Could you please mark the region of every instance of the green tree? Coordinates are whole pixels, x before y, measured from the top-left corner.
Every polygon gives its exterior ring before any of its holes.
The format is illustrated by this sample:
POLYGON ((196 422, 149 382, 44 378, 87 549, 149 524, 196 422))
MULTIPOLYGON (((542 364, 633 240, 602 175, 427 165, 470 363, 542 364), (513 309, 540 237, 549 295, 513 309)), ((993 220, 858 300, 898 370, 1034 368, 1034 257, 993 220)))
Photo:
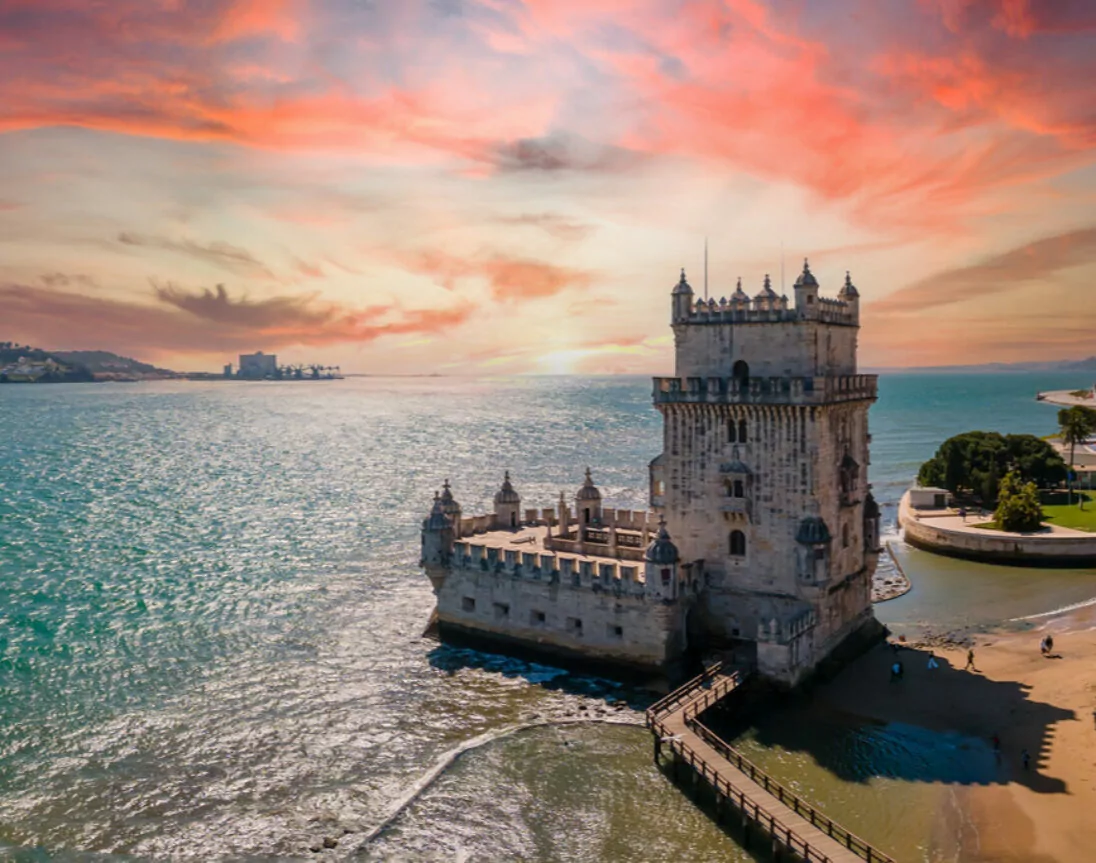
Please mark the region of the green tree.
MULTIPOLYGON (((1069 446, 1068 484, 1069 492, 1069 504, 1072 504, 1073 488, 1073 471, 1075 448, 1078 443, 1083 444, 1096 430, 1096 412, 1086 407, 1077 405, 1067 408, 1061 409, 1058 414, 1058 421, 1062 442, 1069 446)), ((1083 507, 1083 498, 1080 506, 1083 507)))
POLYGON ((990 468, 986 473, 981 475, 981 482, 978 487, 981 500, 984 506, 989 507, 999 500, 999 491, 1000 481, 996 463, 990 463, 990 468))
POLYGON ((1034 482, 1023 482, 1018 471, 1008 472, 1001 481, 998 493, 998 504, 994 517, 1000 529, 1011 532, 1027 532, 1039 529, 1043 520, 1043 512, 1039 502, 1038 489, 1034 482))
POLYGON ((997 489, 1000 478, 1013 468, 1018 470, 1022 480, 1035 482, 1038 487, 1055 487, 1067 478, 1065 462, 1052 445, 1033 435, 1002 435, 996 432, 973 431, 951 437, 940 446, 933 458, 923 464, 918 474, 919 485, 943 487, 955 494, 967 492, 979 498, 983 506, 992 507, 997 498, 997 489))

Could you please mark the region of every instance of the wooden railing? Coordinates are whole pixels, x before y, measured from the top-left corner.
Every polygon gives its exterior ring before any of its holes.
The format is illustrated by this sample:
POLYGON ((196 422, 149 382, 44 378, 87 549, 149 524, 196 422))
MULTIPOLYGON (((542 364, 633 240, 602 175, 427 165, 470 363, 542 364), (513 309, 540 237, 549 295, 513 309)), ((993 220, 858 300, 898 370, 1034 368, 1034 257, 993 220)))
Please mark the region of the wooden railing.
POLYGON ((691 729, 726 760, 786 806, 869 863, 894 863, 893 859, 879 851, 864 840, 842 827, 780 784, 726 743, 698 720, 686 720, 691 729))
MULTIPOLYGON (((646 716, 649 724, 654 717, 671 712, 705 685, 722 673, 724 667, 722 661, 706 669, 702 673, 662 698, 647 709, 646 716)), ((734 672, 731 676, 738 680, 739 672, 734 672)))
POLYGON ((730 800, 750 819, 758 823, 775 839, 809 863, 832 863, 832 858, 821 852, 719 774, 717 766, 710 765, 680 736, 674 735, 664 722, 666 718, 680 712, 685 726, 719 754, 721 758, 790 810, 868 863, 896 863, 893 859, 832 820, 769 776, 700 722, 699 716, 724 698, 746 679, 741 672, 724 673, 722 662, 706 671, 651 706, 646 713, 647 724, 659 741, 666 742, 671 750, 682 758, 721 795, 730 800))

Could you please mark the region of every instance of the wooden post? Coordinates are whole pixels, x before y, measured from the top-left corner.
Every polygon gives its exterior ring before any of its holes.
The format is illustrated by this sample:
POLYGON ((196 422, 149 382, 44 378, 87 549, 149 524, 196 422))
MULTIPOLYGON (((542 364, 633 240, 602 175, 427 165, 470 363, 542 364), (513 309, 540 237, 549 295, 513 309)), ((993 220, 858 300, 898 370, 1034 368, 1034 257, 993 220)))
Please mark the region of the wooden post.
POLYGON ((661 739, 657 731, 654 735, 654 761, 656 765, 659 763, 661 752, 661 739))

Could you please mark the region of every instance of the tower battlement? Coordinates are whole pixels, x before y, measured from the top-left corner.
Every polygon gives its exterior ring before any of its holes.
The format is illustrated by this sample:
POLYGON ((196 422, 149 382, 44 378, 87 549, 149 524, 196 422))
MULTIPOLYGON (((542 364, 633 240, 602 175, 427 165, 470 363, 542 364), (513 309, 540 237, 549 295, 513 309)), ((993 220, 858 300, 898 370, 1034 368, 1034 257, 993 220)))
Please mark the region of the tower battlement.
POLYGON ((446 482, 422 528, 423 564, 435 587, 439 632, 486 634, 499 642, 534 647, 568 657, 666 669, 691 651, 730 649, 753 656, 762 675, 793 685, 847 639, 874 625, 869 589, 879 553, 879 510, 870 493, 868 411, 877 396, 877 377, 857 373, 859 295, 848 273, 837 299, 824 298, 807 261, 795 283, 795 305, 775 293, 767 276, 761 293, 751 299, 740 285, 730 299, 696 301, 683 271, 671 294, 676 375, 653 378, 652 402, 663 418, 663 452, 649 464, 650 512, 607 509, 589 471, 570 502, 562 494, 556 508, 525 509, 507 473, 490 514, 464 517, 446 482))
POLYGON ((766 274, 761 292, 751 299, 740 283, 730 298, 696 299, 683 270, 672 292, 671 321, 675 339, 676 372, 678 377, 810 377, 855 375, 860 296, 848 273, 837 298, 822 297, 817 280, 806 261, 794 287, 794 306, 786 296, 777 296, 766 274))

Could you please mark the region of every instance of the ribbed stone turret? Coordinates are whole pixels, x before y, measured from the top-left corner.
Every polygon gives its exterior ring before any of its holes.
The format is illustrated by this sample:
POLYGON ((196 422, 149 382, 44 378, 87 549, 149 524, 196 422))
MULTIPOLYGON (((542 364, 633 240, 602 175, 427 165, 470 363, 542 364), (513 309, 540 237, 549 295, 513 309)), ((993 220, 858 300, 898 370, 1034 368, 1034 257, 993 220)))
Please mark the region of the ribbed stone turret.
POLYGON ((677 563, 679 558, 678 550, 672 541, 666 527, 666 520, 662 517, 656 539, 650 543, 645 553, 645 560, 650 563, 658 565, 672 565, 677 563))
POLYGON ((584 482, 576 494, 575 498, 576 504, 576 511, 580 524, 585 525, 600 523, 602 512, 602 496, 600 491, 593 482, 590 468, 587 466, 584 482))
POLYGON ((505 471, 504 480, 499 490, 494 497, 496 526, 501 527, 517 528, 521 522, 521 515, 520 508, 521 500, 520 496, 512 486, 509 472, 505 471))

